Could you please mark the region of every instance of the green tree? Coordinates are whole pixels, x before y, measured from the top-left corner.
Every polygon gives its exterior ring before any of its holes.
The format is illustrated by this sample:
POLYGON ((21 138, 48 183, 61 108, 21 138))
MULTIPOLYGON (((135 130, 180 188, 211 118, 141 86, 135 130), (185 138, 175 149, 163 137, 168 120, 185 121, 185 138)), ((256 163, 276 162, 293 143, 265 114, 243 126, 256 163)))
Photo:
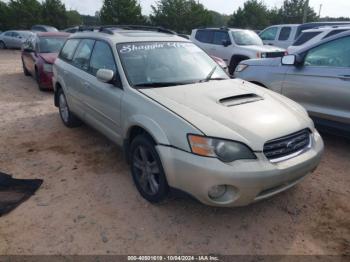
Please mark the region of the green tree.
POLYGON ((45 0, 42 4, 42 15, 41 15, 43 23, 49 25, 54 26, 60 29, 67 27, 67 17, 65 5, 59 0, 45 0))
POLYGON ((228 15, 221 14, 215 11, 210 10, 209 12, 211 16, 211 21, 212 19, 210 26, 215 27, 219 27, 226 26, 230 18, 230 16, 228 15))
MULTIPOLYGON (((304 11, 305 5, 307 0, 285 0, 280 12, 281 17, 285 24, 286 23, 302 23, 303 21, 304 11)), ((310 7, 308 7, 307 12, 307 22, 317 21, 318 17, 314 10, 310 7)))
POLYGON ((209 11, 205 9, 203 5, 194 0, 159 0, 154 7, 152 4, 152 13, 150 16, 151 23, 154 25, 161 26, 172 29, 180 33, 188 33, 194 28, 202 26, 206 26, 210 25, 212 21, 212 17, 209 11))
POLYGON ((258 29, 262 29, 270 25, 269 16, 269 11, 266 5, 262 1, 254 0, 250 0, 245 2, 243 8, 239 7, 238 9, 232 16, 228 22, 228 26, 233 27, 243 28, 258 29))
POLYGON ((28 29, 34 24, 41 23, 41 3, 36 0, 10 0, 8 4, 9 12, 8 11, 9 17, 8 26, 9 28, 24 29, 28 29))
POLYGON ((9 9, 6 3, 2 1, 0 1, 0 30, 6 30, 8 29, 9 13, 9 9))
POLYGON ((75 26, 77 25, 81 25, 83 20, 81 15, 76 11, 75 10, 71 10, 66 12, 67 22, 67 27, 75 26))
POLYGON ((102 24, 142 24, 145 22, 141 12, 141 8, 140 4, 138 4, 137 0, 104 0, 103 5, 100 11, 100 18, 102 24))

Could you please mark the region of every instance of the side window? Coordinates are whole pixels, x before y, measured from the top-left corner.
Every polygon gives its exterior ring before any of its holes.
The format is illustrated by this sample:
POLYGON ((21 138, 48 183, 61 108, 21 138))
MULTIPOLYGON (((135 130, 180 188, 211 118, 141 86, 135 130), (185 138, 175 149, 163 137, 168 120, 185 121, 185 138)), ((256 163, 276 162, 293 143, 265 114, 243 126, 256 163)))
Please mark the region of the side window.
POLYGON ((113 71, 116 75, 117 71, 114 56, 109 45, 106 43, 101 41, 97 41, 95 45, 91 56, 90 63, 90 67, 89 71, 94 75, 96 75, 97 71, 100 69, 109 69, 113 71))
POLYGON ((213 31, 205 30, 198 30, 195 37, 199 42, 206 43, 212 43, 213 37, 213 31))
POLYGON ((285 41, 289 39, 291 31, 291 27, 282 27, 281 31, 280 32, 278 40, 281 41, 285 41))
POLYGON ((7 32, 6 31, 5 36, 9 37, 13 37, 12 36, 13 33, 11 32, 7 32))
POLYGON ((228 33, 229 32, 221 31, 215 31, 214 33, 213 40, 213 44, 220 45, 222 45, 224 40, 229 41, 230 39, 228 33))
POLYGON ((302 45, 313 38, 320 34, 322 32, 306 32, 302 33, 299 37, 293 44, 293 46, 300 46, 302 45))
POLYGON ((59 56, 61 59, 69 61, 72 60, 74 53, 78 45, 80 40, 78 39, 70 39, 68 40, 67 40, 61 51, 59 56))
POLYGON ((308 52, 306 56, 304 66, 314 66, 337 67, 346 67, 350 68, 350 55, 349 57, 350 49, 350 36, 346 37, 343 37, 321 45, 317 47, 312 49, 308 52))
POLYGON ((81 41, 75 53, 73 60, 72 59, 73 65, 74 65, 86 71, 89 69, 89 65, 91 53, 93 48, 94 44, 95 41, 90 39, 85 39, 81 41))
POLYGON ((272 27, 270 28, 269 28, 265 30, 260 34, 260 38, 263 40, 275 40, 276 38, 277 33, 278 29, 278 27, 272 27))

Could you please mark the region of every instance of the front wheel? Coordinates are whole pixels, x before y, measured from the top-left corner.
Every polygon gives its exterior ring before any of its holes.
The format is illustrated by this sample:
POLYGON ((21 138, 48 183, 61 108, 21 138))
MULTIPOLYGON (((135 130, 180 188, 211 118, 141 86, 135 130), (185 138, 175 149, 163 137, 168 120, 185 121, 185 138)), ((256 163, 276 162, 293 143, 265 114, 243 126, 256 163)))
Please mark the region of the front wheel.
POLYGON ((6 49, 6 46, 4 42, 2 41, 0 41, 0 49, 6 49))
POLYGON ((132 141, 130 149, 130 154, 131 170, 134 182, 141 196, 150 202, 155 203, 159 203, 167 197, 169 190, 169 188, 162 165, 154 144, 150 138, 146 135, 139 135, 132 141))
POLYGON ((81 122, 69 109, 65 94, 64 93, 61 87, 58 91, 58 101, 59 113, 63 123, 64 123, 64 125, 71 128, 76 127, 81 125, 81 122))

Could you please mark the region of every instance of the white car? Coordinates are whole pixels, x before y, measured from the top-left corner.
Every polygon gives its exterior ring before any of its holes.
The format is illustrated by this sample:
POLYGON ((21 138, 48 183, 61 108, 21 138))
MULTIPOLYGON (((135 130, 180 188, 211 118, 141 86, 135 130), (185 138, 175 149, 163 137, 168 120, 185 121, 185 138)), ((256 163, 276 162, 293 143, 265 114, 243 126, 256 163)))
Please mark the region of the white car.
POLYGON ((288 46, 287 53, 289 54, 293 54, 300 50, 317 43, 324 39, 328 38, 337 34, 350 30, 350 26, 334 26, 330 27, 329 26, 325 27, 322 27, 313 29, 305 30, 302 33, 293 44, 289 47, 288 46))
POLYGON ((346 25, 350 26, 349 21, 338 21, 334 22, 314 22, 302 24, 288 24, 274 25, 269 27, 265 29, 259 33, 260 38, 263 40, 264 44, 281 47, 282 48, 287 48, 294 43, 304 30, 312 29, 314 28, 318 28, 322 26, 329 26, 346 25))
POLYGON ((285 53, 285 49, 264 45, 262 41, 254 31, 249 30, 226 28, 209 28, 205 29, 193 29, 190 40, 200 47, 210 55, 218 57, 224 60, 227 64, 229 68, 229 72, 232 76, 236 67, 240 62, 248 59, 261 58, 282 57, 285 53))

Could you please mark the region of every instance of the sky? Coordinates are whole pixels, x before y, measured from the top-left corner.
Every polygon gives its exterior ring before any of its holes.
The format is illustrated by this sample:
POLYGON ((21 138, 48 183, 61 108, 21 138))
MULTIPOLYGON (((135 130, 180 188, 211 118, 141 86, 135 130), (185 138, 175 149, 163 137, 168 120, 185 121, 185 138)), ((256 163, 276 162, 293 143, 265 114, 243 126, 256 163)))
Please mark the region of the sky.
MULTIPOLYGON (((321 17, 327 16, 334 17, 341 17, 339 16, 349 17, 350 4, 350 0, 309 0, 310 5, 318 14, 321 3, 322 5, 321 17)), ((243 3, 247 0, 199 0, 206 8, 212 10, 225 14, 232 14, 239 6, 243 6, 243 3)), ((96 11, 100 9, 102 5, 103 0, 62 0, 66 5, 67 9, 73 9, 78 11, 83 14, 94 15, 96 11)), ((142 12, 147 15, 151 12, 151 4, 155 5, 156 0, 138 0, 141 4, 142 8, 142 12)), ((262 0, 270 7, 280 7, 284 0, 262 0)))

